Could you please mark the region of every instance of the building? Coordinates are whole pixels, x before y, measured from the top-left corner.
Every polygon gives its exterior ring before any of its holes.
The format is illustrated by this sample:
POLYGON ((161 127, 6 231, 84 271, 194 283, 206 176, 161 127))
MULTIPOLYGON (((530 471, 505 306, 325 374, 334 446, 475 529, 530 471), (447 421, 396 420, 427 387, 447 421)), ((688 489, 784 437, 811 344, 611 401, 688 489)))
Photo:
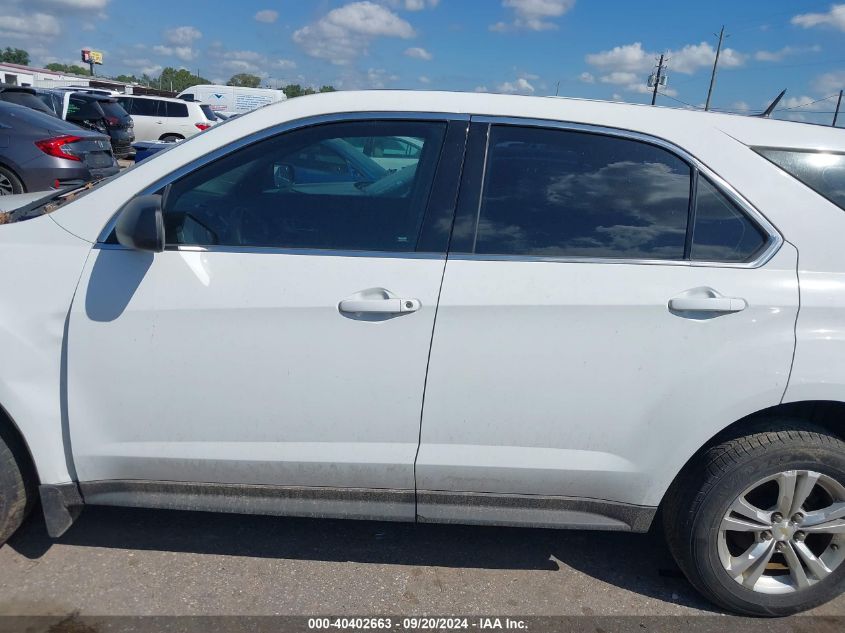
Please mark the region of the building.
POLYGON ((84 87, 108 89, 127 94, 168 96, 173 97, 176 93, 135 84, 129 84, 102 77, 64 73, 38 68, 8 63, 0 63, 0 83, 41 88, 84 87))

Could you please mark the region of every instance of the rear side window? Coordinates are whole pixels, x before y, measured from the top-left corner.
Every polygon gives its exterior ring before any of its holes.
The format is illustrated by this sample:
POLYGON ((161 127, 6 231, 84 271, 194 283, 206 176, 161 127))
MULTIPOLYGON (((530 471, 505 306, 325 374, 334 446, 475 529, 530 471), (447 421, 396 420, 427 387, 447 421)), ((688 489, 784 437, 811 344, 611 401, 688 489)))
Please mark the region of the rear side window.
POLYGON ((161 105, 166 107, 166 116, 176 118, 184 118, 188 117, 188 108, 185 103, 167 102, 161 102, 161 105))
POLYGON ((684 259, 692 173, 688 164, 666 150, 638 141, 583 132, 522 127, 492 126, 489 144, 487 165, 474 252, 484 254, 543 256, 656 259, 684 259))
POLYGON ((24 92, 10 91, 4 91, 0 93, 0 100, 31 108, 51 115, 55 114, 52 109, 48 107, 45 103, 39 96, 24 92))
POLYGON ((730 200, 707 179, 701 175, 698 181, 696 194, 695 219, 690 259, 703 261, 742 262, 747 261, 762 249, 767 240, 765 234, 730 200))
POLYGON ((761 148, 755 148, 755 151, 806 185, 841 208, 845 211, 845 154, 839 153, 804 151, 761 148))

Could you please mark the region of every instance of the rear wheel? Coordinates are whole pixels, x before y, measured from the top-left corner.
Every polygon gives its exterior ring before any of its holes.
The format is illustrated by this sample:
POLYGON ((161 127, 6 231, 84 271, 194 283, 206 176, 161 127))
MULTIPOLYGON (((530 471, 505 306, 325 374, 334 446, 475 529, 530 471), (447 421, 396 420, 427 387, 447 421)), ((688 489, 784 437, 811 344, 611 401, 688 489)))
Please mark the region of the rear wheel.
POLYGON ((18 177, 10 170, 0 165, 0 195, 11 195, 24 193, 24 188, 22 183, 18 177))
POLYGON ((822 428, 799 421, 774 421, 747 435, 726 440, 702 453, 672 488, 664 506, 664 525, 671 551, 692 584, 715 603, 730 610, 749 615, 784 616, 811 608, 836 597, 845 586, 845 443, 822 428))
POLYGON ((8 443, 9 439, 0 430, 0 546, 4 543, 20 526, 27 514, 29 497, 27 487, 28 483, 26 473, 17 460, 8 443))

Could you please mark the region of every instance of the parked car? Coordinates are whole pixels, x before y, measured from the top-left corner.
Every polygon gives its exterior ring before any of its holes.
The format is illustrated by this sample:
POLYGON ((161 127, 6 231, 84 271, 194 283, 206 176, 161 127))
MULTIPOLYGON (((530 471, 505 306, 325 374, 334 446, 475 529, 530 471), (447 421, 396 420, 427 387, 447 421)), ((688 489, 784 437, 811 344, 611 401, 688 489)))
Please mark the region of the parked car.
POLYGON ((187 102, 177 99, 158 97, 123 95, 115 98, 131 116, 135 124, 135 135, 137 140, 142 141, 162 140, 170 142, 187 138, 207 129, 218 121, 207 105, 187 102))
POLYGON ((281 90, 262 88, 254 88, 219 85, 194 85, 177 94, 177 98, 190 102, 194 101, 208 104, 213 111, 229 114, 243 114, 272 103, 286 100, 286 95, 281 90))
POLYGON ((6 143, 0 142, 0 196, 48 190, 86 182, 112 175, 119 170, 112 153, 108 136, 83 129, 48 114, 0 100, 0 139, 6 139, 6 143))
POLYGON ((25 106, 48 114, 55 115, 55 113, 42 102, 37 95, 36 90, 28 87, 15 86, 4 84, 0 84, 0 101, 25 106))
POLYGON ((79 126, 109 135, 115 157, 124 159, 131 154, 134 140, 134 125, 130 116, 113 98, 95 94, 52 89, 35 89, 36 98, 54 114, 79 126))
POLYGON ((845 568, 845 256, 837 241, 845 232, 845 131, 791 122, 615 103, 499 95, 381 91, 325 94, 268 106, 211 129, 89 190, 32 202, 5 216, 14 223, 0 228, 0 270, 27 270, 26 284, 14 275, 1 276, 0 391, 0 541, 20 525, 38 482, 48 533, 59 536, 87 504, 217 511, 645 532, 659 515, 677 564, 698 590, 725 609, 752 615, 785 615, 820 604, 842 591, 845 568), (420 148, 414 161, 386 170, 360 148, 397 143, 420 148))

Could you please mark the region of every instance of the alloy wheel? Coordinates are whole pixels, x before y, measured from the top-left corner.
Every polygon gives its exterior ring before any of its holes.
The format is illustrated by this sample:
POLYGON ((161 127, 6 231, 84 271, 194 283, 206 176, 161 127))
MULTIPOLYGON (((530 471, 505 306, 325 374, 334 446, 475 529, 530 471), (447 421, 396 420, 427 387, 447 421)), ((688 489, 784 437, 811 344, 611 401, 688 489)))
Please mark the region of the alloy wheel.
POLYGON ((762 479, 748 488, 733 502, 724 516, 719 527, 718 552, 724 569, 736 582, 753 591, 768 594, 779 594, 800 591, 824 580, 840 566, 845 558, 845 487, 827 475, 807 470, 789 470, 762 479))

